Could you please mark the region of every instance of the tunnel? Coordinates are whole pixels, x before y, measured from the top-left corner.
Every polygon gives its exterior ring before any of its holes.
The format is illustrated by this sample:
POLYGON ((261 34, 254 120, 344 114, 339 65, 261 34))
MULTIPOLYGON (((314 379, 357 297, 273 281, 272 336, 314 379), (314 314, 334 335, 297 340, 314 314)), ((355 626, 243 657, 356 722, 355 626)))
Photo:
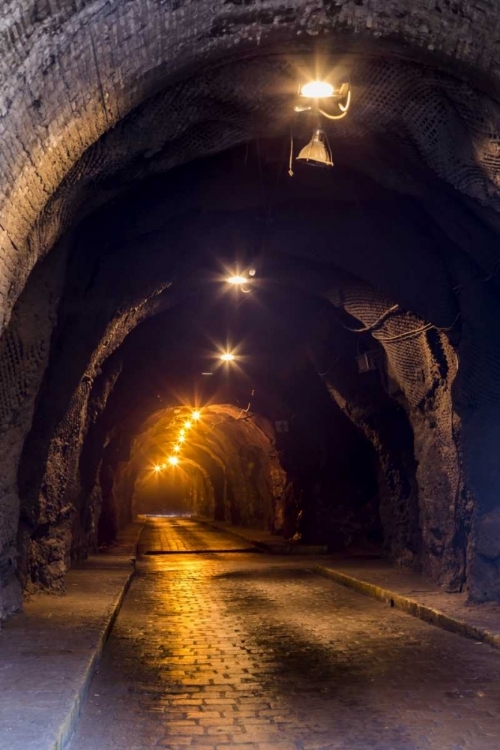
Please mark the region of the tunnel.
POLYGON ((317 549, 336 559, 376 561, 429 581, 451 598, 462 597, 470 607, 494 607, 500 600, 500 366, 499 143, 498 10, 493 0, 333 0, 216 0, 212 2, 3 0, 2 11, 0 198, 1 318, 0 622, 13 622, 33 596, 67 593, 67 576, 91 556, 108 554, 121 533, 140 518, 192 518, 270 535, 291 550, 317 549), (308 97, 305 83, 327 81, 327 93, 308 97))

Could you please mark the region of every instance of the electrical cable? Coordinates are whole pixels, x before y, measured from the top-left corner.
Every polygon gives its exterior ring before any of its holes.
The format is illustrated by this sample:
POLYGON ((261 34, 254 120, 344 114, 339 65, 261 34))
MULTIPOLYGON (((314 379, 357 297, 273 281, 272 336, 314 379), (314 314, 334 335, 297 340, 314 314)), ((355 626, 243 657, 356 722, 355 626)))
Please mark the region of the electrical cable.
POLYGON ((428 323, 423 326, 403 333, 392 336, 374 335, 377 340, 384 342, 391 342, 408 338, 436 327, 432 324, 428 323))
POLYGON ((318 107, 318 111, 325 117, 330 120, 339 120, 344 118, 348 113, 351 101, 351 92, 350 88, 346 100, 346 104, 342 105, 339 101, 338 104, 339 108, 343 114, 337 115, 332 115, 328 113, 322 109, 318 107))
POLYGON ((293 130, 291 130, 290 141, 290 153, 289 157, 288 174, 291 178, 292 177, 294 176, 293 167, 293 149, 294 145, 293 134, 293 130))
POLYGON ((383 322, 388 315, 393 312, 399 309, 399 304, 395 303, 392 307, 387 310, 373 323, 368 326, 358 329, 354 329, 347 326, 343 325, 344 328, 349 331, 355 333, 363 333, 371 331, 376 327, 382 322, 383 322))

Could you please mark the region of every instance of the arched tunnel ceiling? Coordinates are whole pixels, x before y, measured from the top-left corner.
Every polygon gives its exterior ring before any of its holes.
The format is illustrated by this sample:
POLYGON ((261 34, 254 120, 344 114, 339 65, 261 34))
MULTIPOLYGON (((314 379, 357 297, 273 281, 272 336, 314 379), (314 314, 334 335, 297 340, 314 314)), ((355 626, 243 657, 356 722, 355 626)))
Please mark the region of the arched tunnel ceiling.
MULTIPOLYGON (((275 447, 274 431, 269 421, 230 404, 208 404, 197 412, 198 420, 193 420, 193 407, 168 407, 151 415, 141 428, 132 445, 130 460, 122 470, 127 476, 127 481, 134 486, 134 504, 138 508, 137 492, 148 490, 166 475, 171 487, 182 483, 188 493, 196 486, 197 473, 207 480, 201 496, 190 495, 189 511, 224 520, 228 512, 233 519, 248 525, 268 525, 277 529, 283 522, 283 497, 287 479, 275 447), (173 449, 182 433, 184 437, 177 454, 173 449), (177 465, 168 464, 171 457, 176 457, 177 465), (186 422, 192 424, 185 429, 186 422)), ((164 501, 168 508, 168 495, 164 501)))
MULTIPOLYGON (((453 591, 466 584, 475 600, 500 597, 499 517, 493 498, 496 491, 499 387, 498 296, 498 52, 493 42, 500 15, 488 0, 454 2, 339 2, 180 3, 166 11, 162 2, 82 2, 67 4, 4 4, 0 174, 3 180, 0 227, 2 322, 12 317, 1 343, 1 436, 5 466, 0 491, 6 513, 0 519, 0 583, 9 582, 0 598, 0 616, 18 602, 17 557, 24 584, 59 587, 70 560, 84 556, 97 539, 99 518, 109 512, 113 531, 128 521, 132 505, 112 505, 120 492, 130 499, 130 445, 147 413, 157 412, 159 389, 141 386, 148 378, 141 355, 154 358, 154 338, 191 316, 194 343, 198 327, 218 339, 238 324, 233 307, 221 314, 214 278, 228 262, 256 263, 254 299, 270 318, 261 340, 249 339, 269 370, 278 369, 271 353, 273 337, 293 352, 286 365, 298 373, 302 356, 310 369, 304 388, 307 400, 318 386, 332 397, 342 439, 364 455, 371 476, 358 488, 352 470, 343 486, 366 500, 377 472, 379 512, 387 553, 397 563, 424 570, 453 591), (286 175, 293 101, 299 79, 319 61, 351 75, 354 101, 348 117, 328 128, 336 167, 327 174, 298 169, 293 180, 286 175), (357 360, 366 354, 376 363, 365 378, 358 369, 357 360)), ((312 481, 306 490, 317 510, 326 497, 338 497, 340 484, 318 490, 312 481)), ((156 357, 156 377, 183 381, 167 358, 156 357)), ((299 117, 294 125, 295 146, 310 139, 311 121, 299 117)), ((228 468, 215 445, 207 457, 212 472, 228 468)), ((285 380, 266 380, 275 395, 285 380)), ((342 460, 341 439, 334 447, 342 460)))
POLYGON ((234 145, 255 136, 281 131, 289 125, 287 94, 296 87, 297 51, 309 54, 314 44, 327 52, 350 69, 358 102, 348 125, 339 124, 336 133, 339 148, 391 183, 413 183, 416 175, 401 174, 400 150, 413 161, 416 154, 437 174, 482 203, 495 204, 498 135, 494 100, 469 87, 494 78, 494 56, 485 53, 491 47, 490 3, 465 2, 437 8, 437 18, 430 20, 427 3, 396 3, 393 10, 358 2, 277 5, 269 0, 263 5, 220 4, 206 9, 188 3, 166 13, 161 3, 83 3, 59 9, 55 14, 28 3, 15 7, 6 6, 4 78, 12 93, 6 96, 2 130, 7 202, 2 224, 7 263, 3 288, 12 304, 36 259, 46 253, 88 201, 102 201, 128 181, 234 145), (471 23, 475 29, 467 45, 455 44, 471 23), (348 56, 364 46, 374 57, 348 56), (17 80, 30 80, 21 100, 17 80), (408 59, 435 65, 420 68, 408 59), (365 153, 367 139, 378 146, 365 153), (451 71, 461 73, 462 81, 449 77, 451 71), (15 251, 16 269, 7 259, 15 251), (200 60, 205 69, 217 66, 208 73, 199 71, 200 60), (274 46, 282 52, 278 57, 270 55, 274 46), (395 57, 387 59, 389 49, 395 57))

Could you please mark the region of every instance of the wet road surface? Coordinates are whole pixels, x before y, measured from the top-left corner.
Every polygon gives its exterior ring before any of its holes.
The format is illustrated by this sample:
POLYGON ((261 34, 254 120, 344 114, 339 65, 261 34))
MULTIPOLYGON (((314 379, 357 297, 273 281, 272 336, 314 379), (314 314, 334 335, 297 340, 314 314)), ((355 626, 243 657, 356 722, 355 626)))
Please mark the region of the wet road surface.
POLYGON ((142 535, 138 571, 116 622, 71 745, 71 750, 149 750, 153 748, 227 750, 496 750, 500 749, 500 652, 436 628, 313 574, 311 559, 294 559, 234 550, 245 546, 234 538, 187 519, 151 519, 142 535))

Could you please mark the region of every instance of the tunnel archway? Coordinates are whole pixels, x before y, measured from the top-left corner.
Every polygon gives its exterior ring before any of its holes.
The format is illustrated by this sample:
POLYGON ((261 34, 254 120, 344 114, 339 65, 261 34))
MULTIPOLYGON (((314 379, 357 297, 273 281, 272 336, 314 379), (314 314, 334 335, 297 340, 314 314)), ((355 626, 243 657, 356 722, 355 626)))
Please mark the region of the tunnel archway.
MULTIPOLYGON (((226 262, 257 262, 259 293, 278 331, 297 328, 301 353, 352 426, 340 428, 368 468, 351 495, 377 495, 386 551, 395 562, 425 571, 451 591, 467 586, 472 600, 496 599, 499 595, 497 477, 498 344, 494 326, 498 316, 497 82, 487 18, 476 19, 472 44, 457 47, 452 40, 464 31, 460 15, 446 7, 438 24, 428 22, 427 3, 405 4, 404 12, 388 21, 384 14, 348 1, 338 10, 309 8, 302 20, 295 7, 269 2, 266 8, 213 7, 211 11, 189 9, 181 21, 153 2, 138 43, 143 54, 130 57, 119 81, 110 68, 111 27, 125 43, 112 48, 126 56, 132 27, 141 16, 140 3, 112 4, 92 17, 93 45, 87 45, 85 8, 35 20, 18 10, 20 34, 12 35, 8 71, 14 81, 14 58, 21 74, 31 70, 39 50, 41 63, 28 94, 5 99, 4 204, 2 212, 4 331, 2 341, 3 447, 5 458, 0 546, 1 610, 6 615, 20 604, 20 586, 62 588, 67 567, 96 544, 101 511, 108 538, 132 516, 132 505, 112 506, 113 486, 129 460, 132 437, 159 400, 156 382, 139 404, 131 406, 126 368, 136 367, 142 348, 150 355, 147 320, 164 320, 175 329, 178 314, 209 321, 212 278, 226 262), (319 57, 349 70, 354 92, 352 115, 330 129, 336 164, 333 173, 298 172, 292 181, 286 175, 292 98, 299 74, 319 57), (78 48, 82 69, 74 100, 61 96, 62 74, 78 48), (415 36, 404 20, 409 12, 422 21, 415 36), (36 43, 27 55, 27 34, 34 29, 36 43), (370 363, 367 372, 359 372, 361 358, 370 363), (178 35, 179 47, 171 45, 171 29, 178 35), (374 494, 373 471, 380 477, 374 494), (205 69, 195 69, 204 54, 205 69)), ((304 501, 289 500, 332 517, 310 483, 304 501)), ((286 397, 278 397, 269 417, 278 422, 291 413, 286 397)), ((223 336, 233 322, 219 311, 213 335, 223 336)), ((285 388, 281 377, 264 379, 274 395, 285 388)), ((297 123, 295 138, 307 138, 308 126, 297 123)), ((286 366, 301 372, 300 354, 286 366)), ((249 521, 235 511, 232 522, 249 521)), ((172 363, 162 362, 166 378, 172 363)))
POLYGON ((138 497, 138 492, 168 479, 171 492, 176 486, 184 491, 190 514, 212 517, 243 525, 277 529, 283 516, 283 497, 286 475, 280 464, 279 455, 274 445, 275 435, 269 422, 232 405, 213 404, 199 411, 201 416, 190 428, 181 451, 176 455, 172 449, 184 422, 188 422, 192 409, 170 407, 152 415, 144 425, 132 448, 130 461, 125 469, 134 485, 131 499, 136 508, 145 499, 138 497), (205 485, 199 486, 200 474, 205 480, 205 485), (175 460, 175 465, 169 465, 169 458, 175 460))

